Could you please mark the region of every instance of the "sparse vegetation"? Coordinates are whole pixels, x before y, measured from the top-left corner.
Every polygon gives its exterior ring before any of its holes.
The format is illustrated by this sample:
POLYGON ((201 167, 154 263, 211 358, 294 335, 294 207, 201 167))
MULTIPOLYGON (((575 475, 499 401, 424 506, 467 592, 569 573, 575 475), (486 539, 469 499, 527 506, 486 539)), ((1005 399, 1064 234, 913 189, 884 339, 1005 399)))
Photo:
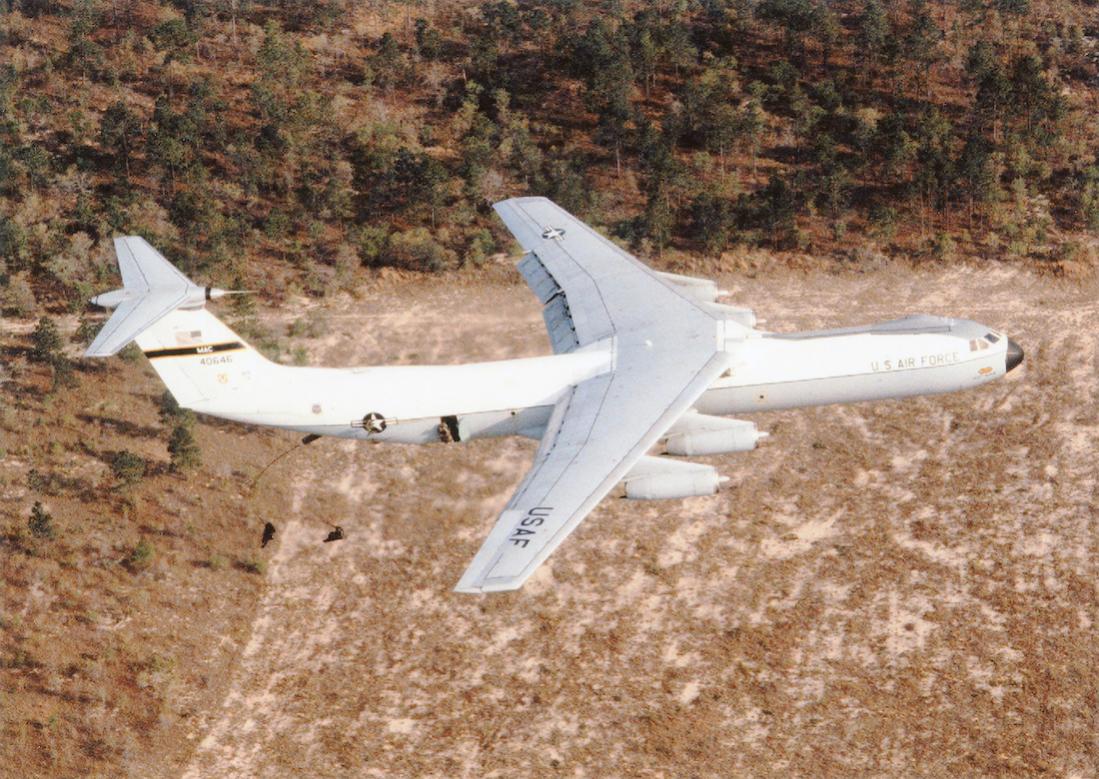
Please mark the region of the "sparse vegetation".
MULTIPOLYGON (((0 0, 0 313, 25 320, 0 329, 0 489, 7 514, 0 575, 0 763, 30 775, 115 776, 181 771, 194 750, 193 725, 219 706, 261 587, 255 516, 286 510, 288 482, 271 475, 247 502, 239 497, 242 475, 284 450, 285 437, 199 423, 187 412, 160 408, 139 349, 93 367, 34 356, 33 325, 44 315, 63 332, 91 294, 117 286, 111 236, 141 233, 200 282, 261 293, 223 301, 274 349, 288 324, 256 316, 293 295, 396 294, 408 274, 439 273, 468 295, 514 245, 487 205, 498 197, 546 194, 659 265, 700 275, 737 270, 760 279, 777 263, 880 271, 898 256, 932 264, 1005 261, 1083 274, 1096 266, 1099 176, 1094 8, 1070 3, 695 2, 682 4, 557 2, 309 3, 0 0), (163 444, 181 426, 210 446, 185 478, 166 474, 163 444), (150 467, 128 490, 109 490, 114 451, 132 452, 150 467), (42 498, 50 535, 34 534, 26 505, 42 498), (79 376, 80 392, 55 392, 79 376)), ((1088 500, 1064 438, 1037 409, 1073 408, 1076 431, 1095 421, 1089 393, 1071 375, 1084 308, 1076 307, 1058 336, 1020 308, 1011 319, 1047 341, 1000 414, 973 415, 971 397, 941 401, 950 418, 932 419, 920 403, 777 421, 776 439, 810 441, 830 430, 827 451, 784 446, 776 468, 760 450, 750 467, 720 534, 706 533, 670 568, 655 542, 614 536, 642 572, 643 599, 556 600, 485 600, 469 634, 410 597, 404 571, 430 589, 469 560, 433 508, 387 496, 410 523, 384 531, 402 559, 366 569, 370 608, 418 627, 356 634, 355 650, 403 673, 371 676, 368 707, 404 698, 404 669, 455 695, 455 707, 432 706, 439 723, 416 736, 372 728, 331 742, 334 774, 363 753, 402 756, 390 773, 454 773, 441 749, 407 750, 408 739, 457 732, 483 745, 469 771, 690 771, 692 758, 712 760, 715 775, 747 774, 785 749, 788 771, 825 776, 887 771, 861 754, 944 775, 1089 774, 1088 690, 1096 688, 1085 627, 1087 527, 1071 523, 1088 500), (538 675, 534 694, 522 675, 498 682, 546 723, 552 744, 480 701, 495 678, 455 645, 518 624, 519 635, 498 652, 529 661, 538 675), (769 537, 791 544, 780 501, 811 496, 795 513, 841 514, 836 537, 778 562, 757 552, 769 537), (905 486, 890 475, 914 428, 930 420, 962 443, 929 455, 905 486), (578 716, 598 727, 607 711, 628 724, 622 752, 599 754, 569 738, 578 716), (941 596, 930 617, 905 621, 902 636, 930 635, 926 647, 892 655, 883 626, 931 592, 941 596), (595 668, 616 695, 575 695, 577 666, 595 668), (559 754, 539 766, 521 765, 532 744, 559 754), (965 473, 972 501, 955 505, 965 473), (830 489, 865 477, 867 489, 830 489)), ((554 577, 615 570, 596 544, 558 560, 554 577)), ((332 673, 297 688, 327 703, 345 693, 332 673)), ((371 357, 439 358, 399 340, 371 357)), ((499 490, 499 465, 484 465, 483 502, 499 490)), ((1056 308, 1036 294, 1024 299, 1044 319, 1056 308)), ((805 317, 803 290, 778 310, 805 317)), ((315 338, 312 321, 292 326, 294 337, 315 338)), ((936 288, 929 274, 897 286, 936 288)), ((96 317, 77 336, 85 344, 102 320, 96 317)), ((463 451, 463 470, 481 455, 463 451)))

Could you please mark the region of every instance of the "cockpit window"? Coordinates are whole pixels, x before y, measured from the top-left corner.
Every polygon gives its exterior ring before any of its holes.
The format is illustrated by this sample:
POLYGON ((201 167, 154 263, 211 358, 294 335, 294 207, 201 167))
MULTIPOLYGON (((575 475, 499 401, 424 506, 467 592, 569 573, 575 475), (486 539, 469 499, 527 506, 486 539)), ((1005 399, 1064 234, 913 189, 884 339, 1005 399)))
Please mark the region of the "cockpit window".
POLYGON ((989 347, 989 343, 982 339, 973 339, 969 341, 970 352, 982 350, 987 350, 989 347))
POLYGON ((989 332, 983 337, 990 343, 994 344, 1001 340, 999 336, 993 333, 989 332))

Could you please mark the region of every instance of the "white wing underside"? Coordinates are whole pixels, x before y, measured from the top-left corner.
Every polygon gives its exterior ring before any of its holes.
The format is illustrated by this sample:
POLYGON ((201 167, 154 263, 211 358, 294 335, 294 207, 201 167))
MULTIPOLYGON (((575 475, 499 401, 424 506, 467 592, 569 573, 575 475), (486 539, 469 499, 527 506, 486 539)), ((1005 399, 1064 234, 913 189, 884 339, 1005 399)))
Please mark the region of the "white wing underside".
POLYGON ((723 323, 638 261, 545 198, 518 198, 499 203, 494 207, 528 254, 518 268, 542 303, 553 348, 559 353, 599 342, 610 343, 613 353, 612 371, 575 385, 556 405, 531 468, 456 588, 464 593, 517 589, 727 367, 728 357, 719 347, 723 323))

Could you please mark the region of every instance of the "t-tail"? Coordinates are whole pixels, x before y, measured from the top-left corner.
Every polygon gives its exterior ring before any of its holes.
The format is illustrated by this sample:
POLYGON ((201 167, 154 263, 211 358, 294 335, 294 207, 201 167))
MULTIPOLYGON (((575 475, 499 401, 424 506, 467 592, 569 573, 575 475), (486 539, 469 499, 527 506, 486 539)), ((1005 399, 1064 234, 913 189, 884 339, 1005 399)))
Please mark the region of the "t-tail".
POLYGON ((275 367, 205 308, 206 302, 230 293, 224 290, 196 285, 171 264, 141 237, 115 238, 115 246, 124 287, 93 297, 91 303, 115 310, 84 354, 90 358, 114 355, 132 341, 137 343, 180 405, 201 410, 208 408, 230 409, 252 405, 266 374, 275 367))

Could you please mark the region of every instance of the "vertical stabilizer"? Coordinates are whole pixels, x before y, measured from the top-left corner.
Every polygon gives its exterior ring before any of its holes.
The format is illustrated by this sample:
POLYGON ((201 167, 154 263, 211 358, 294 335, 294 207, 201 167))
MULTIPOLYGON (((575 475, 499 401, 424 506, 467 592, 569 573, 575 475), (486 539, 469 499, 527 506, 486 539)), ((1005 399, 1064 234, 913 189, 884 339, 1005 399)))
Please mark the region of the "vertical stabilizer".
POLYGON ((175 310, 138 335, 136 341, 164 383, 181 406, 198 410, 216 410, 229 414, 254 412, 260 399, 280 366, 268 361, 225 324, 204 308, 175 310))

